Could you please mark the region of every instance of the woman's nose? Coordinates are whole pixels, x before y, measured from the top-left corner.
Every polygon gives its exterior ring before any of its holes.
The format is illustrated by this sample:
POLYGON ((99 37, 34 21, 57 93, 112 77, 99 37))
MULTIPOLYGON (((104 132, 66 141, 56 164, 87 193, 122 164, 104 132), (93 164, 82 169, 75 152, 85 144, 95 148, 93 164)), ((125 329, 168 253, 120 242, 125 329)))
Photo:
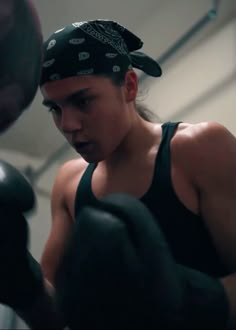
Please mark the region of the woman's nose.
POLYGON ((75 110, 68 107, 63 109, 62 109, 60 121, 60 129, 65 133, 70 133, 74 131, 77 131, 82 129, 82 121, 78 112, 78 111, 75 110))

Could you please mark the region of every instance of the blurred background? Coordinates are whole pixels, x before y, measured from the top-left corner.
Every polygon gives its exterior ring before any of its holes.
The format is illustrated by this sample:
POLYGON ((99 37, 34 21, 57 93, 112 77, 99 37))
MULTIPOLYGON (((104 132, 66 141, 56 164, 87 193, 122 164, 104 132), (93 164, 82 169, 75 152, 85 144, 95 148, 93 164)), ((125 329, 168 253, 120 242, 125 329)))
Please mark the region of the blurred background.
MULTIPOLYGON (((150 78, 139 72, 140 88, 142 101, 163 121, 183 121, 193 123, 204 121, 216 121, 226 126, 236 136, 236 0, 230 0, 215 1, 209 0, 130 0, 123 1, 107 0, 34 0, 41 20, 45 40, 53 32, 69 23, 94 19, 111 19, 117 21, 138 35, 144 42, 143 51, 158 60, 163 69, 163 76, 159 79, 150 78)), ((41 105, 42 97, 39 91, 31 106, 9 131, 0 136, 1 158, 11 163, 28 176, 35 190, 37 197, 37 206, 33 214, 29 216, 31 235, 30 249, 34 257, 39 260, 50 229, 51 216, 50 211, 50 194, 57 171, 64 162, 72 158, 79 157, 65 141, 55 128, 50 115, 41 105)), ((0 306, 0 329, 25 328, 27 327, 7 308, 0 306)))

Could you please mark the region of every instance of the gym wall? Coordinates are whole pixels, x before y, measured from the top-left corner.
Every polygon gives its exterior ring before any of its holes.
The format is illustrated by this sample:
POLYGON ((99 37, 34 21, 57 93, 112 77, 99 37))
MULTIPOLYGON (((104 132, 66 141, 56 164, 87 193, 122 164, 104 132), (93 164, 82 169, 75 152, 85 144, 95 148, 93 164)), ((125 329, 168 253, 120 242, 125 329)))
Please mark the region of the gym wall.
POLYGON ((163 68, 163 77, 158 81, 153 80, 146 83, 144 88, 148 90, 146 100, 146 102, 153 111, 159 115, 162 121, 183 121, 193 123, 204 121, 216 121, 226 126, 232 133, 236 135, 236 92, 236 18, 234 17, 222 26, 210 36, 201 42, 188 52, 179 55, 171 65, 163 68))

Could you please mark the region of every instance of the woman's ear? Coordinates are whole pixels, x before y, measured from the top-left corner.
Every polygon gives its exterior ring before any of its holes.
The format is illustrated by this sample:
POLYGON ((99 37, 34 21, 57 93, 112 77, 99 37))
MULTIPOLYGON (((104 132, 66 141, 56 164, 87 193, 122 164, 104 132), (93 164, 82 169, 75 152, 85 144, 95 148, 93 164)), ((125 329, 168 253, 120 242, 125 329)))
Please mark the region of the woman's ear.
POLYGON ((127 102, 134 102, 136 98, 138 91, 138 79, 137 74, 132 70, 128 70, 125 76, 125 82, 124 86, 125 90, 125 97, 127 102))

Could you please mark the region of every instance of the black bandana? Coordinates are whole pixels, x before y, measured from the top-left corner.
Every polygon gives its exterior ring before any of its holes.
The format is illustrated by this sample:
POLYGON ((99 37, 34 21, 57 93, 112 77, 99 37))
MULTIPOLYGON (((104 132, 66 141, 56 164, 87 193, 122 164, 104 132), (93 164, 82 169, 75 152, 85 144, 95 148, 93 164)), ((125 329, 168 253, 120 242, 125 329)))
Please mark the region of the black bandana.
POLYGON ((62 79, 78 75, 109 74, 119 72, 125 73, 128 69, 137 68, 149 75, 156 77, 161 76, 162 72, 160 67, 156 61, 138 50, 144 45, 141 39, 119 24, 113 21, 107 20, 95 20, 90 21, 74 23, 59 30, 52 34, 44 44, 44 59, 41 76, 40 85, 50 81, 62 79))

